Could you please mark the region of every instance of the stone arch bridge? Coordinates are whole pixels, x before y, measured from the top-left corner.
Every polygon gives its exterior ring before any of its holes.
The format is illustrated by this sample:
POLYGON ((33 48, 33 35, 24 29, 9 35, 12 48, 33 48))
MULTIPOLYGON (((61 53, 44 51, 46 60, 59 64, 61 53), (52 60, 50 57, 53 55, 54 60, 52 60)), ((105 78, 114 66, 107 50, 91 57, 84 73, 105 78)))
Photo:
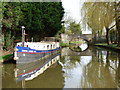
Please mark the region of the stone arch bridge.
POLYGON ((80 39, 79 38, 83 39, 88 42, 90 42, 92 39, 92 34, 70 34, 72 35, 65 34, 61 34, 61 41, 64 43, 69 43, 72 39, 76 38, 80 39))

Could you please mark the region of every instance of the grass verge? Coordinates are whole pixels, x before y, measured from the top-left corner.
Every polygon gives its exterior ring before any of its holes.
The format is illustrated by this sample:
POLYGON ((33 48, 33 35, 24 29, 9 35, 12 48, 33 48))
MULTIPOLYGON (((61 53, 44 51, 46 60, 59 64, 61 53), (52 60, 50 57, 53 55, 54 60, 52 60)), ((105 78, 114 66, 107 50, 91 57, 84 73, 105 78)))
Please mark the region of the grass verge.
POLYGON ((107 45, 107 43, 99 43, 94 45, 99 45, 109 47, 118 48, 117 45, 118 44, 113 44, 107 45))
POLYGON ((7 54, 9 55, 1 56, 0 57, 0 62, 2 60, 6 60, 13 56, 13 54, 7 54))
POLYGON ((94 45, 100 47, 107 49, 118 52, 120 52, 120 47, 117 46, 117 44, 112 44, 108 45, 105 43, 99 43, 94 45))
POLYGON ((68 47, 69 45, 69 43, 62 43, 61 41, 60 46, 64 47, 68 47))

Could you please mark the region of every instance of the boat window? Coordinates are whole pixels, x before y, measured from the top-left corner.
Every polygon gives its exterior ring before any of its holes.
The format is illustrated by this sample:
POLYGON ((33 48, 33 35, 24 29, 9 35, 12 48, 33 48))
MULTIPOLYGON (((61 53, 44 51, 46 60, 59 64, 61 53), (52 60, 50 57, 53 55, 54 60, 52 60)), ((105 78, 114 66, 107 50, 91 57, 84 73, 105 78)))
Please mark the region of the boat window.
POLYGON ((52 46, 51 44, 51 48, 52 50, 52 46))
POLYGON ((45 47, 46 46, 42 47, 45 48, 45 47))
POLYGON ((51 64, 52 66, 52 62, 51 60, 51 64))
POLYGON ((54 43, 53 48, 55 48, 55 44, 54 43))
POLYGON ((49 66, 49 63, 46 65, 49 66))
POLYGON ((47 45, 47 49, 49 49, 49 45, 47 45))

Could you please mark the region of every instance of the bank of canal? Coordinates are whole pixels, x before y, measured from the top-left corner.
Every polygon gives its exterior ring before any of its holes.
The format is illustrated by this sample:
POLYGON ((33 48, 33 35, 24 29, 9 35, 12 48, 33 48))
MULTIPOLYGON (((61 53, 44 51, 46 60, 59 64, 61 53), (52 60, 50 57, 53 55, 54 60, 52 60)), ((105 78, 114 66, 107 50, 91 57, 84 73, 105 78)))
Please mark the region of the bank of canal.
POLYGON ((13 58, 13 54, 7 54, 9 55, 0 56, 0 62, 4 62, 12 59, 13 58))
POLYGON ((13 57, 13 52, 0 50, 0 63, 11 60, 13 57))
POLYGON ((117 44, 112 44, 108 45, 105 43, 98 44, 100 43, 93 45, 99 47, 106 49, 120 53, 120 47, 117 46, 117 44))
POLYGON ((115 52, 110 51, 103 49, 94 47, 90 47, 89 49, 84 52, 78 52, 70 51, 70 49, 68 48, 63 48, 61 51, 61 59, 58 61, 61 63, 56 63, 50 68, 49 68, 43 73, 37 77, 32 80, 28 81, 22 81, 16 82, 15 76, 15 72, 17 65, 15 64, 3 64, 2 69, 2 88, 22 88, 23 82, 24 84, 24 88, 120 88, 120 54, 115 52))

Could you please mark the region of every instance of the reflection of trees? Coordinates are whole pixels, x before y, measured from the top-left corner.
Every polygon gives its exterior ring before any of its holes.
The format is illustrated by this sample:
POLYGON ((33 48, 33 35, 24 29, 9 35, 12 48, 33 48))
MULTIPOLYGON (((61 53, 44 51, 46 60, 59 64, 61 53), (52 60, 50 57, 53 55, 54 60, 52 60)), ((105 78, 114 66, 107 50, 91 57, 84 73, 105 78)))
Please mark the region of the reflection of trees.
POLYGON ((119 89, 120 87, 120 54, 118 54, 118 67, 116 72, 116 76, 118 87, 119 89))
POLYGON ((2 78, 2 88, 21 88, 21 82, 17 83, 15 82, 15 78, 14 73, 15 65, 13 64, 4 64, 3 66, 2 75, 3 73, 2 78))
POLYGON ((64 59, 65 71, 65 79, 66 81, 64 82, 69 82, 69 80, 73 80, 76 76, 74 75, 77 74, 73 71, 77 68, 80 67, 79 70, 81 67, 82 74, 78 76, 80 81, 79 83, 79 87, 84 88, 116 88, 118 84, 118 87, 120 87, 119 85, 120 83, 120 55, 117 55, 117 53, 113 52, 100 49, 95 49, 97 48, 92 49, 91 47, 92 53, 92 62, 89 62, 86 66, 85 64, 83 68, 82 65, 79 64, 79 62, 82 63, 82 58, 81 60, 80 56, 65 56, 68 58, 64 59))
MULTIPOLYGON (((64 60, 62 60, 63 66, 64 75, 65 79, 64 79, 66 84, 67 80, 72 80, 74 77, 76 73, 75 74, 76 71, 75 70, 79 67, 80 63, 79 64, 80 60, 80 56, 65 56, 64 60)), ((65 84, 65 86, 66 86, 66 85, 65 84)))
POLYGON ((70 62, 73 64, 75 64, 75 62, 80 62, 80 56, 70 56, 70 62))
MULTIPOLYGON (((115 79, 116 77, 116 70, 119 70, 118 72, 120 72, 120 70, 117 68, 116 69, 110 68, 113 66, 110 66, 111 63, 116 63, 114 62, 118 60, 114 58, 114 61, 111 61, 110 63, 110 61, 112 57, 112 55, 111 57, 112 52, 108 51, 106 57, 106 62, 103 62, 104 60, 102 51, 98 51, 97 56, 96 58, 93 54, 92 61, 92 62, 88 64, 85 68, 84 73, 84 77, 82 81, 81 80, 82 88, 91 88, 89 87, 94 88, 111 88, 109 87, 113 88, 111 87, 115 88, 117 83, 116 84, 117 79, 115 79)), ((120 79, 120 75, 119 75, 120 73, 118 73, 119 76, 118 76, 120 79)), ((113 64, 115 65, 117 64, 113 64)))
POLYGON ((80 61, 80 56, 66 56, 64 64, 66 69, 72 69, 76 67, 76 63, 79 63, 80 61))
POLYGON ((109 57, 110 52, 108 51, 107 50, 106 61, 106 67, 109 67, 110 65, 110 60, 109 62, 110 59, 110 55, 109 57))

